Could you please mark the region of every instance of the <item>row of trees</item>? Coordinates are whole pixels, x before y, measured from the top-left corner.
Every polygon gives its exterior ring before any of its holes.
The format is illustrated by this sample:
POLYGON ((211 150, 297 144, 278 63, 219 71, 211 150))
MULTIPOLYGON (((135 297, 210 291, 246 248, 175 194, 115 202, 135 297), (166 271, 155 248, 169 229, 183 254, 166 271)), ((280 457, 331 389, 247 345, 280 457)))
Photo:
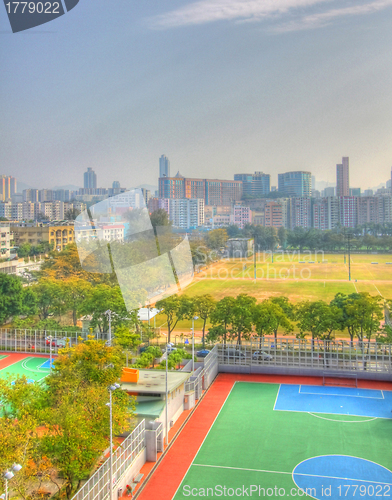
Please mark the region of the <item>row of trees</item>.
MULTIPOLYGON (((120 377, 124 361, 122 350, 117 347, 106 347, 103 342, 89 340, 75 347, 62 350, 57 357, 51 372, 45 379, 45 384, 30 384, 25 377, 13 378, 8 380, 0 379, 0 398, 3 413, 0 422, 0 470, 7 470, 15 463, 19 463, 23 466, 12 482, 12 486, 24 500, 43 498, 41 485, 49 480, 70 499, 72 495, 79 487, 82 480, 88 477, 109 443, 109 431, 108 386, 116 382, 120 377)), ((123 391, 114 391, 113 396, 113 427, 115 435, 131 429, 133 424, 134 400, 123 391)))
POLYGON ((336 331, 347 331, 351 340, 357 339, 364 342, 365 337, 370 342, 371 337, 377 334, 379 341, 391 341, 392 329, 386 325, 381 328, 381 322, 384 316, 384 299, 379 296, 372 296, 367 293, 355 293, 348 295, 338 293, 330 303, 322 301, 302 301, 296 304, 291 304, 288 298, 281 296, 275 297, 259 302, 252 296, 241 294, 236 297, 226 297, 216 302, 211 295, 204 295, 191 298, 185 295, 181 296, 175 295, 158 302, 157 306, 166 317, 168 330, 168 342, 174 329, 180 320, 190 320, 196 315, 203 321, 202 332, 203 347, 206 339, 210 342, 221 341, 225 343, 229 340, 241 345, 242 340, 269 335, 287 334, 296 333, 297 339, 309 336, 313 339, 332 340, 336 331), (208 319, 211 326, 206 335, 206 326, 208 319))
POLYGON ((348 235, 350 235, 350 246, 352 250, 364 250, 368 252, 373 250, 392 251, 392 224, 384 226, 371 231, 367 228, 360 227, 353 229, 349 229, 341 227, 324 231, 313 228, 306 229, 298 226, 291 231, 281 226, 279 229, 257 225, 249 224, 242 229, 235 225, 231 225, 226 228, 215 229, 206 234, 205 243, 215 250, 225 246, 227 239, 237 237, 256 238, 256 245, 259 250, 272 250, 279 246, 285 249, 300 250, 306 249, 311 250, 338 251, 347 251, 348 243, 348 235))

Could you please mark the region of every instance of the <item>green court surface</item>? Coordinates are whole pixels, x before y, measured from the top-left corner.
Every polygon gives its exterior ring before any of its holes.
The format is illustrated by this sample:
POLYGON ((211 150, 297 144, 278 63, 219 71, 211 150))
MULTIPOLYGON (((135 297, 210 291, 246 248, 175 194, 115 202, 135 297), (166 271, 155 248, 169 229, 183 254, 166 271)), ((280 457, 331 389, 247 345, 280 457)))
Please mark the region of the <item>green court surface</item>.
POLYGON ((0 378, 7 378, 10 376, 21 376, 25 375, 28 379, 32 380, 37 381, 43 380, 49 373, 49 369, 39 368, 48 360, 44 358, 34 357, 26 357, 26 358, 10 365, 0 370, 0 378))
MULTIPOLYGON (((380 483, 382 496, 388 498, 392 496, 391 474, 392 464, 391 442, 392 420, 388 418, 368 418, 334 414, 312 414, 305 411, 274 411, 280 384, 236 382, 231 392, 192 463, 175 496, 175 500, 204 496, 213 497, 251 497, 256 498, 290 496, 307 496, 297 493, 298 486, 293 479, 293 471, 303 463, 309 463, 306 474, 300 474, 294 478, 314 480, 317 487, 317 493, 307 494, 313 498, 353 498, 337 490, 336 478, 346 483, 345 479, 359 477, 360 484, 366 489, 366 495, 356 494, 360 498, 371 498, 381 495, 372 494, 371 488, 375 489, 375 483, 380 483), (367 463, 372 468, 383 469, 388 481, 372 478, 366 482, 367 463), (357 460, 363 465, 363 471, 353 470, 343 478, 339 475, 340 459, 343 469, 357 460), (320 459, 328 461, 328 466, 321 474, 316 462, 320 459), (332 485, 332 495, 323 494, 321 489, 332 485), (250 494, 252 485, 258 489, 250 494), (227 495, 223 494, 225 486, 227 495)), ((354 485, 351 479, 350 487, 354 485)))

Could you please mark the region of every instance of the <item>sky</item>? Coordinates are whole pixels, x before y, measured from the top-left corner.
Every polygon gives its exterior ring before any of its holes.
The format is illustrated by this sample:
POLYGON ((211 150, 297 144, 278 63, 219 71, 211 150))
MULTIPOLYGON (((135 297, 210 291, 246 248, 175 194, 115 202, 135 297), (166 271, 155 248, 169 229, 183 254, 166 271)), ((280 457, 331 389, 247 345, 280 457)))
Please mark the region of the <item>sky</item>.
POLYGON ((27 31, 12 34, 5 8, 0 7, 0 174, 11 175, 32 187, 43 188, 71 184, 83 186, 83 173, 89 166, 97 173, 98 187, 110 187, 116 179, 125 188, 145 184, 157 185, 160 155, 164 154, 170 159, 172 176, 178 171, 189 177, 232 179, 234 174, 261 171, 271 174, 271 184, 276 186, 278 173, 294 170, 310 170, 317 181, 336 182, 336 166, 344 155, 350 157, 350 186, 365 189, 390 180, 392 160, 392 0, 115 0, 81 0, 74 9, 53 21, 27 31))

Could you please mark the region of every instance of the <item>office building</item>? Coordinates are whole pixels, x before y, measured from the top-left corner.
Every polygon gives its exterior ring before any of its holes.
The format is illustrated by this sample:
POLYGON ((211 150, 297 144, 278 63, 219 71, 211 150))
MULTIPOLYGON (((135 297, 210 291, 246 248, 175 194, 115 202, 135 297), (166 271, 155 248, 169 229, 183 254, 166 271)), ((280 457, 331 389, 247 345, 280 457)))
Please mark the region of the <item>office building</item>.
POLYGON ((230 206, 235 202, 241 200, 242 194, 242 181, 236 181, 211 179, 202 179, 186 178, 178 172, 175 177, 171 178, 163 177, 159 179, 159 198, 181 199, 182 198, 195 198, 204 200, 205 205, 230 206))
POLYGON ((160 159, 159 157, 159 178, 166 177, 170 177, 170 162, 168 158, 164 155, 161 155, 160 159))
POLYGON ((84 188, 87 189, 96 189, 97 187, 97 177, 95 173, 92 169, 93 168, 88 168, 86 173, 85 171, 84 176, 84 188))
POLYGON ((333 187, 327 187, 321 192, 322 197, 331 197, 335 196, 335 188, 333 187))
POLYGON ((361 196, 361 188, 350 188, 349 190, 349 194, 350 196, 354 196, 358 197, 361 196))
POLYGON ((253 174, 234 174, 234 181, 241 181, 243 185, 243 195, 246 195, 256 197, 261 197, 267 195, 270 191, 270 175, 259 171, 258 171, 253 174))
POLYGON ((288 197, 311 197, 311 173, 306 171, 293 171, 291 172, 287 172, 282 174, 278 174, 278 191, 288 197))
POLYGON ((336 196, 340 197, 345 196, 343 197, 349 196, 349 157, 342 157, 342 163, 336 165, 336 196))

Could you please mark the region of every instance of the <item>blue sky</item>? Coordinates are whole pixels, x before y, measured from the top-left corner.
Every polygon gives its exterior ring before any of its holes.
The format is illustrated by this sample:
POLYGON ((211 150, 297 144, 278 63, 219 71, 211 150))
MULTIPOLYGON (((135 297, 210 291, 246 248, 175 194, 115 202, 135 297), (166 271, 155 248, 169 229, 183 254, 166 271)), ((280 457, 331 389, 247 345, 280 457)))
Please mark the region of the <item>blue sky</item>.
POLYGON ((144 183, 157 184, 158 158, 162 153, 170 157, 172 174, 180 170, 183 175, 211 178, 232 178, 234 173, 260 171, 271 173, 273 186, 280 172, 302 169, 311 170, 318 180, 334 182, 336 166, 344 155, 350 157, 351 186, 367 189, 389 179, 392 163, 392 0, 216 0, 188 1, 81 0, 71 12, 51 22, 21 33, 11 34, 5 9, 0 8, 0 127, 0 174, 13 175, 23 182, 38 187, 71 184, 82 185, 83 173, 90 166, 97 172, 99 186, 108 188, 115 179, 128 188, 144 183))

